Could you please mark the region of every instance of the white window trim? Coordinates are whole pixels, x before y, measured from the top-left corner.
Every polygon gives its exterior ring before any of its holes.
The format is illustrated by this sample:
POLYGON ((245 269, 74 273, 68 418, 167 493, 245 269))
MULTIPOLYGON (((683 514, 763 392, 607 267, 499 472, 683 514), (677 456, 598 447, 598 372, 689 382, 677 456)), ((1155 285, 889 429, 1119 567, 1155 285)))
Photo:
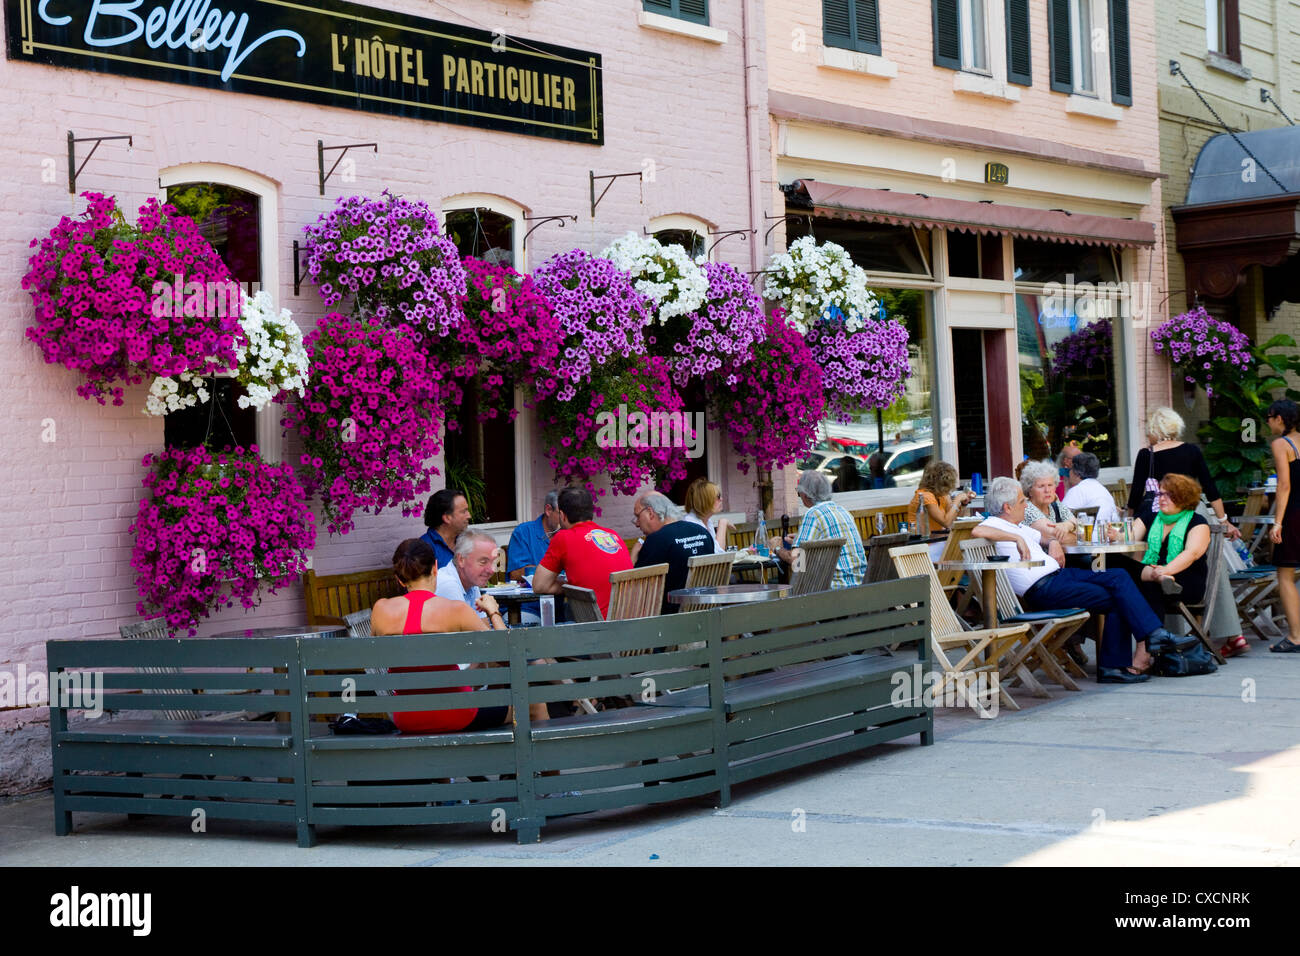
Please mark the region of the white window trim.
POLYGON ((676 213, 658 216, 650 219, 645 230, 652 235, 660 231, 672 229, 693 231, 703 237, 705 248, 705 257, 707 261, 716 261, 716 257, 710 249, 713 244, 708 234, 715 229, 713 225, 703 219, 687 214, 676 213))
MULTIPOLYGON (((981 4, 984 14, 984 52, 987 68, 977 68, 969 65, 968 56, 974 49, 974 18, 967 15, 973 3, 979 0, 958 0, 960 29, 959 48, 959 57, 964 71, 979 75, 994 76, 994 63, 993 36, 995 31, 991 30, 989 25, 992 20, 990 13, 995 0, 986 0, 981 4)), ((999 11, 1002 3, 997 3, 999 11)))
POLYGON ((1222 54, 1226 52, 1218 47, 1218 39, 1223 33, 1221 16, 1222 10, 1222 0, 1206 0, 1206 48, 1208 52, 1222 54))
MULTIPOLYGON (((195 163, 169 167, 159 172, 159 199, 165 202, 167 187, 190 183, 212 183, 234 187, 255 195, 259 198, 259 254, 262 279, 261 288, 272 293, 276 308, 286 308, 288 296, 281 296, 278 252, 280 248, 278 184, 267 178, 238 167, 212 163, 195 163)), ((283 459, 283 436, 280 420, 283 410, 280 405, 269 405, 255 413, 255 436, 262 459, 270 463, 280 463, 283 459)))
POLYGON ((443 200, 441 206, 444 225, 449 212, 475 208, 486 209, 514 220, 515 224, 512 237, 514 269, 522 275, 527 271, 526 250, 523 239, 528 226, 523 217, 529 212, 528 208, 499 195, 483 193, 466 193, 449 197, 443 200))
MULTIPOLYGON (((518 413, 514 422, 514 438, 516 462, 516 496, 515 507, 517 520, 476 525, 475 529, 494 535, 500 544, 508 543, 510 533, 517 524, 534 518, 532 450, 531 440, 535 430, 535 418, 533 410, 525 406, 522 389, 516 387, 514 394, 514 408, 518 413)), ((529 224, 522 218, 529 212, 528 208, 505 197, 486 193, 464 193, 445 198, 441 205, 444 223, 448 212, 473 208, 486 209, 514 220, 512 241, 515 271, 523 274, 527 271, 526 250, 523 239, 529 224)))
POLYGON ((953 91, 1008 102, 1018 102, 1022 99, 1020 87, 1008 82, 1006 56, 1005 11, 1004 0, 985 0, 984 7, 986 26, 985 32, 988 62, 988 70, 973 70, 964 66, 953 74, 953 91))
POLYGON ((727 30, 680 19, 676 17, 640 10, 638 14, 638 23, 640 27, 691 38, 697 39, 716 44, 724 44, 729 40, 727 30))

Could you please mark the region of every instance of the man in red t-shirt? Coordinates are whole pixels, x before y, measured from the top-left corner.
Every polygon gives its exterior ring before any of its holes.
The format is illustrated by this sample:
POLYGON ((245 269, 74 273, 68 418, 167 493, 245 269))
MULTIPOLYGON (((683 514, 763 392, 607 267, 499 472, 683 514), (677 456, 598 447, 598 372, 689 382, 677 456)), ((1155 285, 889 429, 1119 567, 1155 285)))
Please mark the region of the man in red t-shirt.
POLYGON ((607 617, 611 587, 609 577, 612 572, 632 569, 633 565, 623 540, 614 532, 594 523, 594 503, 591 495, 586 489, 569 487, 560 492, 558 503, 562 528, 555 533, 545 554, 539 562, 533 581, 533 590, 538 593, 562 594, 562 586, 559 576, 563 571, 567 578, 567 583, 593 590, 602 615, 607 617))

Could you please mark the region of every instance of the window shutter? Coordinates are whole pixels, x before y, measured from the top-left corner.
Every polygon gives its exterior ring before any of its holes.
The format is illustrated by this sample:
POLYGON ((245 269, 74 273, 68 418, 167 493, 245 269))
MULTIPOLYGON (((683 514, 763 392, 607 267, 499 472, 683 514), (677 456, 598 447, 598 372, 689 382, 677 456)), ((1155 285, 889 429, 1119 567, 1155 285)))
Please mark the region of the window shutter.
POLYGON ((878 9, 878 0, 857 0, 854 4, 854 16, 856 31, 856 46, 859 51, 881 55, 881 48, 878 9))
POLYGON ((1239 0, 1224 0, 1223 8, 1224 26, 1224 55, 1238 63, 1242 63, 1242 57, 1240 45, 1240 25, 1239 0))
POLYGON ((1050 87, 1053 91, 1073 93, 1070 0, 1049 0, 1048 16, 1049 20, 1049 31, 1050 87))
POLYGON ((1008 81, 1019 85, 1032 86, 1029 0, 1005 0, 1006 10, 1006 21, 1008 81))
POLYGON ((708 23, 708 15, 707 0, 677 0, 678 14, 680 18, 706 24, 708 23))
POLYGON ((672 0, 643 0, 643 6, 646 11, 654 13, 658 13, 666 15, 674 15, 672 0))
POLYGON ((934 51, 934 65, 960 71, 960 37, 959 0, 932 0, 934 51))
POLYGON ((1128 0, 1109 0, 1109 15, 1111 63, 1111 81, 1112 101, 1118 105, 1132 106, 1132 100, 1128 0))
POLYGON ((823 0, 823 43, 828 46, 852 48, 851 17, 851 0, 823 0))

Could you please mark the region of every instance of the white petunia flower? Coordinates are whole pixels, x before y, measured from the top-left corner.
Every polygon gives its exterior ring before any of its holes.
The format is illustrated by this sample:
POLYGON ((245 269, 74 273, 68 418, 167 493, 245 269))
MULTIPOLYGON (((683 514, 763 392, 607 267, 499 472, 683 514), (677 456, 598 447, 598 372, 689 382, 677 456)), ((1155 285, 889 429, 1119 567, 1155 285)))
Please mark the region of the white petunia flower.
POLYGON ((609 245, 599 256, 612 260, 618 268, 632 275, 636 289, 656 302, 658 322, 662 324, 672 317, 696 312, 703 304, 708 290, 708 279, 704 272, 681 245, 663 245, 656 238, 630 232, 609 245))
POLYGON ((878 311, 877 301, 867 286, 867 274, 855 264, 843 246, 829 242, 818 245, 812 236, 804 236, 792 243, 787 252, 774 255, 770 260, 763 293, 764 297, 779 304, 785 311, 788 319, 803 333, 807 333, 817 321, 833 319, 838 308, 848 332, 858 332, 878 311))

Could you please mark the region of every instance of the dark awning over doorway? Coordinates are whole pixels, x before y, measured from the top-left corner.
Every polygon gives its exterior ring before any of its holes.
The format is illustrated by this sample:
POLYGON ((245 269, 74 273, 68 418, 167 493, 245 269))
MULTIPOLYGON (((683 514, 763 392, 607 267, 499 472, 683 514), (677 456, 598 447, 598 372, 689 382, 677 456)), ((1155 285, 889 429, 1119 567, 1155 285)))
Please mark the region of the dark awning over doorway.
POLYGON ((838 218, 929 228, 948 228, 987 234, 1008 234, 1019 237, 1071 243, 1133 246, 1154 244, 1154 224, 1145 221, 1000 204, 949 199, 878 189, 837 185, 808 179, 796 180, 787 192, 793 203, 811 206, 815 214, 838 218))
POLYGON ((1188 300, 1198 295, 1216 299, 1231 296, 1251 266, 1265 267, 1265 304, 1300 300, 1300 264, 1294 260, 1300 249, 1300 127, 1285 127, 1231 135, 1224 133, 1207 140, 1196 160, 1184 205, 1172 207, 1177 249, 1184 259, 1188 300))

